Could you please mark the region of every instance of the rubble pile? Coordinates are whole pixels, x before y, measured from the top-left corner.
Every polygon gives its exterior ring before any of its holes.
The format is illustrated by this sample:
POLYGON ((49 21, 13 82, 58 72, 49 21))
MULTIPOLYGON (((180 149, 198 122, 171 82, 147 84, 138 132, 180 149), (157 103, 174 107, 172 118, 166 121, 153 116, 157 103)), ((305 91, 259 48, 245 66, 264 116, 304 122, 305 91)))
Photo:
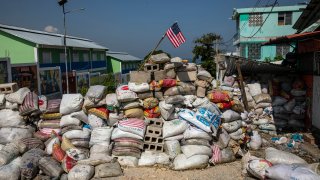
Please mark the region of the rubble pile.
POLYGON ((274 79, 277 84, 272 86, 269 80, 245 79, 246 91, 249 107, 249 112, 245 111, 243 99, 236 76, 226 76, 223 82, 218 82, 202 67, 177 57, 171 59, 165 54, 152 55, 149 63, 145 64, 144 71, 136 71, 130 72, 130 83, 119 85, 114 93, 106 94, 106 87, 101 85, 91 86, 84 97, 80 94, 64 94, 61 99, 48 99, 44 96, 39 96, 27 88, 16 89, 8 83, 8 92, 1 91, 0 102, 0 179, 8 178, 13 179, 53 178, 68 179, 98 179, 119 176, 123 175, 122 168, 127 167, 163 165, 175 170, 205 168, 209 165, 213 165, 235 161, 237 157, 243 157, 245 171, 257 178, 272 177, 278 177, 277 168, 287 168, 293 163, 300 163, 303 173, 311 176, 319 172, 311 170, 303 159, 299 159, 292 154, 276 157, 275 149, 266 149, 266 159, 260 159, 247 154, 248 150, 259 150, 262 145, 262 139, 259 133, 264 132, 275 135, 279 123, 294 124, 291 119, 300 120, 304 112, 305 91, 303 85, 297 80, 274 79), (273 164, 283 164, 284 160, 278 160, 287 157, 291 159, 287 163, 288 167, 274 167, 273 164), (303 168, 309 168, 306 173, 303 168), (275 92, 278 87, 279 93, 275 92))

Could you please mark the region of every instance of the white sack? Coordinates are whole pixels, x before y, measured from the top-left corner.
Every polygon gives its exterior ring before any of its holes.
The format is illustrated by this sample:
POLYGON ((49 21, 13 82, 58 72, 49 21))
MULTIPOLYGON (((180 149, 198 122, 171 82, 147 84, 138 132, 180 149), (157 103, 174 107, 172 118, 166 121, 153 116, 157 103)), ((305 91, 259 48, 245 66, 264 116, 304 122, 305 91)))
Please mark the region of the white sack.
POLYGON ((174 160, 173 165, 174 165, 173 169, 176 170, 180 170, 195 169, 204 168, 208 166, 209 156, 205 155, 195 155, 188 158, 183 154, 179 154, 174 160))
POLYGON ((83 96, 80 94, 63 94, 60 106, 60 113, 64 115, 79 111, 81 110, 83 102, 83 96))
POLYGON ((194 145, 183 145, 185 146, 181 146, 181 150, 186 156, 188 158, 195 155, 206 155, 210 157, 212 156, 212 152, 211 148, 207 147, 208 146, 194 145))
POLYGON ((275 149, 275 148, 270 147, 265 150, 266 156, 266 160, 270 161, 273 164, 291 164, 295 163, 306 164, 307 162, 298 156, 291 153, 275 149))
POLYGON ((181 134, 189 127, 189 124, 185 121, 178 119, 174 119, 176 120, 166 121, 164 122, 163 127, 163 138, 165 138, 181 134))

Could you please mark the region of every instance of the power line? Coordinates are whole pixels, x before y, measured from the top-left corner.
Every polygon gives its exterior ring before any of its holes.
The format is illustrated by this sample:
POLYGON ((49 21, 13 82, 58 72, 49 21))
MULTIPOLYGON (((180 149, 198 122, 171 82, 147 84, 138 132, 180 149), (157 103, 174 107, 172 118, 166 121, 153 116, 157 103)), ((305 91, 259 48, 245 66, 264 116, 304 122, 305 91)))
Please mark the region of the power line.
POLYGON ((259 28, 254 34, 248 37, 244 36, 241 37, 247 38, 251 38, 255 36, 261 29, 265 23, 267 19, 268 19, 274 8, 277 3, 277 0, 275 0, 274 4, 273 4, 271 9, 267 16, 260 27, 259 28))

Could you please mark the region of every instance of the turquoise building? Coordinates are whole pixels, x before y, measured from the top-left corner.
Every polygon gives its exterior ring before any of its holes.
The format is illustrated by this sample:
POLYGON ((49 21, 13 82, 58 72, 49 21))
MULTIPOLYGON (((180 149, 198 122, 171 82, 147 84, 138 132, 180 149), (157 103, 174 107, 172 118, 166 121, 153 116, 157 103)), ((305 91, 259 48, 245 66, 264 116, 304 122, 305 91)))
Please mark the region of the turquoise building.
POLYGON ((280 58, 284 58, 287 53, 292 51, 294 46, 292 44, 288 44, 265 46, 260 46, 265 42, 269 41, 269 39, 292 34, 297 33, 293 26, 307 5, 303 5, 283 6, 267 7, 234 9, 232 19, 236 21, 236 33, 233 39, 233 44, 236 48, 236 52, 242 57, 243 57, 255 60, 271 60, 280 58))

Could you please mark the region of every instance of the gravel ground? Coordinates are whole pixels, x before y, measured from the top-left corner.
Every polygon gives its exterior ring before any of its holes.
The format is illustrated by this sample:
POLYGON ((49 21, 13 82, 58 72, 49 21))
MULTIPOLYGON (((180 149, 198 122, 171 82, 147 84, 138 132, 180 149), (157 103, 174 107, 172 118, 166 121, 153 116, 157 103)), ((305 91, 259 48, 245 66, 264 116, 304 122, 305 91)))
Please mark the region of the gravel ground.
POLYGON ((209 167, 205 169, 192 170, 180 171, 175 171, 162 167, 149 167, 127 168, 124 169, 124 176, 115 179, 128 180, 126 179, 133 180, 151 179, 164 180, 177 180, 175 179, 184 180, 213 180, 211 179, 220 180, 233 180, 244 179, 241 175, 241 161, 239 160, 234 162, 209 167))

